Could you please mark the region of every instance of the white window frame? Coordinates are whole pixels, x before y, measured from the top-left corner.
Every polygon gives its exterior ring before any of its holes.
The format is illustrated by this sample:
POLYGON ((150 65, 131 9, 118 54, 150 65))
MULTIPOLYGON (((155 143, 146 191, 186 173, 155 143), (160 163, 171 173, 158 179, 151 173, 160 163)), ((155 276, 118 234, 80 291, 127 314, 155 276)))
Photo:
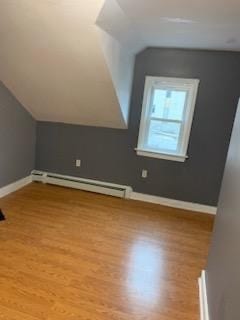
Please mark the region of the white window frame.
MULTIPOLYGON (((147 76, 145 80, 145 85, 141 117, 138 141, 138 144, 136 149, 137 155, 168 160, 183 162, 188 158, 187 153, 191 129, 193 118, 197 95, 199 83, 199 79, 172 78, 166 77, 157 77, 147 76), (151 109, 151 104, 152 90, 156 88, 162 88, 164 87, 168 87, 171 89, 175 87, 176 89, 188 91, 188 96, 184 110, 184 116, 182 121, 173 120, 173 122, 181 123, 181 136, 179 142, 179 147, 177 153, 172 153, 167 151, 154 149, 149 149, 145 147, 145 140, 147 136, 148 132, 148 124, 153 117, 150 117, 151 109)), ((160 120, 167 121, 167 119, 157 119, 160 120)))

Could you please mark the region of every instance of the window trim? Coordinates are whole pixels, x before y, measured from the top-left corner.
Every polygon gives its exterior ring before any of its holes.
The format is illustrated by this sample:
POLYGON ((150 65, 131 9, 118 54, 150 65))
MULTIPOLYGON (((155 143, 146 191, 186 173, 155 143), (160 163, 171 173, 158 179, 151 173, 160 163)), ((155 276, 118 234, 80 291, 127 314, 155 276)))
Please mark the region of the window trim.
POLYGON ((198 90, 200 80, 199 79, 160 77, 146 76, 145 81, 144 93, 142 106, 142 110, 139 131, 138 141, 137 148, 135 148, 137 155, 161 159, 183 162, 188 158, 187 153, 194 112, 198 90), (145 143, 145 139, 147 135, 146 131, 150 116, 149 117, 150 109, 150 100, 153 96, 152 92, 153 88, 158 86, 162 87, 164 85, 169 86, 171 89, 175 86, 177 90, 178 89, 187 90, 189 95, 185 108, 183 121, 179 121, 182 123, 187 122, 183 127, 182 132, 182 137, 180 142, 180 146, 178 152, 174 153, 162 151, 159 151, 155 149, 149 149, 144 147, 145 143))

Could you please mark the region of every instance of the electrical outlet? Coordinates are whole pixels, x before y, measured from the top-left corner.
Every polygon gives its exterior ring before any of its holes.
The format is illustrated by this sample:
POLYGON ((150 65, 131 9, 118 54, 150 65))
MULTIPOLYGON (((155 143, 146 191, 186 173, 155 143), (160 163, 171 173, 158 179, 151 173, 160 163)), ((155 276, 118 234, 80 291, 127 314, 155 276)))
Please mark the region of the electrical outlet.
POLYGON ((148 171, 145 169, 143 169, 142 172, 142 178, 147 178, 148 174, 148 171))
POLYGON ((76 167, 81 167, 81 160, 77 159, 76 162, 76 167))

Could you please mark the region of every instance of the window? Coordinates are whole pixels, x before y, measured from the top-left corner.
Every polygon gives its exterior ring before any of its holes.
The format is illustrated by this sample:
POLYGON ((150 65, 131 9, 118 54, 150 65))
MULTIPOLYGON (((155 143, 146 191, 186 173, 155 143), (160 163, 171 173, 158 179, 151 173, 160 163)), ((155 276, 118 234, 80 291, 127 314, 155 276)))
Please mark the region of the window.
POLYGON ((138 155, 178 161, 184 162, 187 157, 187 150, 192 122, 199 81, 200 80, 194 79, 168 78, 160 77, 150 77, 146 77, 142 112, 138 143, 136 150, 138 155))

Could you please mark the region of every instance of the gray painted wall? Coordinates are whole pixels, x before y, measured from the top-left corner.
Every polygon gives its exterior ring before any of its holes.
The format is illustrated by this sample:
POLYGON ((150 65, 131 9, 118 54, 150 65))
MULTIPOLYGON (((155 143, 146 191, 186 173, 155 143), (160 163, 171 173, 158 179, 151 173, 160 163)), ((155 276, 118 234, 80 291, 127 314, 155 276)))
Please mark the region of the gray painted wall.
POLYGON ((156 49, 150 48, 140 53, 136 58, 129 125, 128 130, 122 130, 79 126, 42 122, 37 123, 37 144, 36 165, 37 169, 112 182, 131 185, 135 191, 159 196, 211 205, 217 204, 221 181, 238 97, 240 93, 239 85, 240 79, 240 53, 166 49, 156 49), (142 103, 145 75, 196 78, 200 79, 199 92, 195 112, 188 153, 189 159, 184 163, 148 158, 137 156, 134 150, 137 144, 138 133, 142 103), (141 169, 147 169, 149 174, 148 179, 141 179, 141 169), (77 158, 82 160, 82 165, 80 169, 75 168, 75 162, 77 158))
POLYGON ((35 153, 36 131, 36 122, 31 116, 14 97, 4 85, 0 81, 0 188, 29 175, 34 168, 35 164, 35 153))
POLYGON ((208 300, 210 312, 210 320, 240 320, 239 298, 240 288, 240 279, 239 275, 240 267, 240 256, 239 252, 240 238, 240 198, 239 194, 240 188, 240 106, 239 106, 235 122, 227 160, 219 202, 218 212, 216 218, 212 242, 207 267, 207 282, 208 300))

